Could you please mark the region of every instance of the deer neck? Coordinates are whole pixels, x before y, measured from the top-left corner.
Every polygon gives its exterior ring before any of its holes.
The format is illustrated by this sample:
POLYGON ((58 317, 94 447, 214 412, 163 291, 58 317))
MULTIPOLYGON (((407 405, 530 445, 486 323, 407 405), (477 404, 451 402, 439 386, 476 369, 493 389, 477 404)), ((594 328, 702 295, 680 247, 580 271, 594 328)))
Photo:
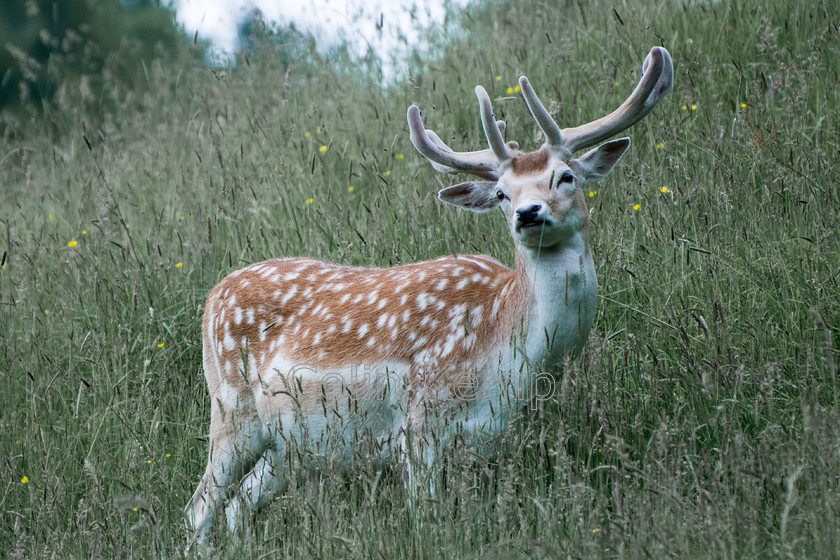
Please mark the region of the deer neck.
POLYGON ((529 306, 526 314, 527 320, 525 348, 528 362, 531 367, 548 369, 557 366, 566 354, 579 352, 585 343, 594 318, 597 289, 597 283, 594 265, 586 231, 576 233, 556 247, 535 249, 516 246, 516 279, 522 290, 529 293, 529 306))

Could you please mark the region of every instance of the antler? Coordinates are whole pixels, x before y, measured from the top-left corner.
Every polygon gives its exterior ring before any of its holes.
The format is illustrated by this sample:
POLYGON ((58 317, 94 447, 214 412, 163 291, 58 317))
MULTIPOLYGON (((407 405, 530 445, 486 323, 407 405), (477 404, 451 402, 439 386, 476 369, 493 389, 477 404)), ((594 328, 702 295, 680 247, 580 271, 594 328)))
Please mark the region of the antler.
MULTIPOLYGON (((641 80, 633 92, 620 107, 608 115, 585 125, 561 130, 537 97, 526 77, 521 77, 519 83, 526 103, 534 118, 545 135, 548 148, 562 153, 566 157, 579 150, 601 142, 636 123, 649 113, 660 100, 671 90, 673 81, 673 67, 669 53, 662 47, 653 47, 644 61, 641 80)), ((412 104, 407 111, 411 142, 420 153, 428 159, 436 170, 446 173, 466 172, 491 181, 498 180, 501 165, 515 156, 512 150, 519 148, 516 142, 505 143, 502 133, 505 127, 504 122, 495 120, 490 99, 483 87, 479 86, 474 90, 479 101, 482 124, 490 149, 470 152, 456 152, 446 145, 435 132, 424 128, 418 107, 412 104)))
POLYGON ((523 76, 519 81, 522 92, 529 109, 546 137, 546 144, 551 148, 555 148, 570 154, 603 141, 636 123, 649 113, 662 98, 671 90, 673 82, 673 68, 670 56, 666 49, 654 46, 643 62, 643 76, 633 92, 620 107, 608 115, 585 125, 561 130, 548 113, 534 92, 527 79, 523 76))
POLYGON ((502 121, 496 121, 493 115, 491 102, 484 88, 477 86, 475 91, 479 101, 482 123, 490 149, 470 152, 456 152, 446 145, 434 131, 424 128, 417 105, 410 105, 407 114, 411 142, 420 153, 427 158, 436 170, 446 173, 466 172, 487 180, 496 181, 499 177, 498 170, 501 164, 514 156, 511 150, 519 147, 515 142, 505 143, 502 134, 506 124, 502 121))

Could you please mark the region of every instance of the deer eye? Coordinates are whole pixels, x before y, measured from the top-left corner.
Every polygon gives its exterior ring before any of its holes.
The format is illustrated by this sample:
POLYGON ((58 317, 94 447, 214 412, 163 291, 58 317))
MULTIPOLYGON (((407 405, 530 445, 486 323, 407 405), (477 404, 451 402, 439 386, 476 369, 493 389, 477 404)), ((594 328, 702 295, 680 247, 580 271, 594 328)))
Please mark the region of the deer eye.
POLYGON ((565 170, 561 175, 558 181, 558 183, 568 183, 566 184, 573 182, 574 178, 574 177, 573 173, 569 170, 565 170))
POLYGON ((509 197, 501 190, 497 190, 496 193, 496 195, 500 201, 507 199, 509 200, 509 197))

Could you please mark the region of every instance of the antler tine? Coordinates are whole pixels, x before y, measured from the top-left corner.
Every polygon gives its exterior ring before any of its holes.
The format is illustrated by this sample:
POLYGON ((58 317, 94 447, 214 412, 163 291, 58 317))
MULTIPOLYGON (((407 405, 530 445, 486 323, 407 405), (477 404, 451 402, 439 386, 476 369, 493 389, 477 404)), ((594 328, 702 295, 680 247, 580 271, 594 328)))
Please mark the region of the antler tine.
POLYGON ((562 133, 558 125, 553 119, 540 101, 526 77, 522 76, 519 80, 519 85, 526 103, 533 117, 544 134, 547 142, 551 146, 562 146, 562 133))
POLYGON ((492 107, 488 94, 482 86, 477 86, 474 90, 479 101, 482 124, 490 148, 498 160, 500 164, 511 159, 513 154, 506 144, 493 114, 492 107))
POLYGON ((673 67, 670 55, 665 48, 653 47, 643 63, 643 75, 634 91, 619 108, 606 116, 587 124, 562 130, 562 147, 571 152, 596 144, 614 135, 636 123, 649 113, 662 98, 671 90, 673 83, 673 67))
POLYGON ((411 105, 406 113, 410 131, 410 140, 420 154, 427 158, 436 170, 445 173, 452 173, 463 172, 472 174, 484 179, 494 181, 498 179, 498 162, 492 151, 488 149, 471 152, 455 152, 444 143, 437 134, 423 126, 419 108, 415 105, 411 105))

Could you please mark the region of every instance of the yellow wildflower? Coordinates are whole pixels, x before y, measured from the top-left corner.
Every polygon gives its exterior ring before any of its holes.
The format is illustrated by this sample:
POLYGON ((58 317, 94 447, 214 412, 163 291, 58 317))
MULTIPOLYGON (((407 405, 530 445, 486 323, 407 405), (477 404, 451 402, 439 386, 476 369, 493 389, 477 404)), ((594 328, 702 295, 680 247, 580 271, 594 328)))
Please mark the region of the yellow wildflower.
POLYGON ((655 145, 656 149, 662 149, 664 146, 664 142, 661 142, 655 145))
POLYGON ((175 266, 176 268, 180 268, 184 265, 183 264, 182 262, 178 262, 175 266))
POLYGON ((352 185, 347 188, 347 191, 352 193, 354 190, 354 185, 353 187, 352 185))
POLYGON ((591 199, 592 198, 597 194, 597 191, 593 190, 591 191, 589 191, 588 195, 591 199))
POLYGON ((21 479, 21 483, 24 484, 28 484, 29 482, 29 480, 27 476, 23 476, 21 479))
POLYGON ((71 248, 75 248, 77 245, 77 241, 73 240, 70 240, 67 245, 71 248))
POLYGON ((697 109, 697 105, 696 104, 692 104, 694 105, 691 105, 691 110, 694 111, 697 109))
POLYGON ((87 235, 87 230, 82 230, 82 235, 87 235))
POLYGON ((501 75, 497 75, 495 78, 495 81, 501 81, 502 77, 501 75))
POLYGON ((640 208, 640 204, 638 203, 634 205, 633 208, 634 211, 638 211, 640 208))
POLYGON ((306 200, 306 204, 310 204, 310 205, 314 203, 314 199, 312 198, 310 198, 306 200))
POLYGON ((403 160, 404 159, 404 155, 400 153, 395 155, 395 159, 399 160, 403 160))
POLYGON ((665 194, 669 193, 672 191, 666 186, 662 186, 659 191, 665 194))
POLYGON ((747 106, 747 104, 746 103, 742 103, 740 104, 741 108, 746 108, 747 106))
POLYGON ((317 135, 321 135, 322 134, 322 130, 320 128, 316 128, 316 131, 315 131, 317 135))
POLYGON ((520 90, 520 86, 518 85, 517 84, 514 88, 514 92, 517 92, 517 94, 520 90))
POLYGON ((304 134, 304 135, 306 138, 310 138, 311 137, 311 133, 308 131, 307 130, 304 134))
POLYGON ((322 153, 324 153, 328 150, 328 146, 324 145, 321 145, 319 149, 319 151, 322 153))
POLYGON ((682 107, 681 105, 681 110, 685 111, 689 108, 685 105, 683 105, 682 107))
POLYGON ((506 91, 507 94, 509 95, 513 93, 513 89, 512 87, 508 87, 506 91))
POLYGON ((383 174, 383 176, 388 177, 386 176, 390 176, 391 172, 390 170, 386 170, 383 174))
POLYGON ((157 344, 157 348, 162 349, 164 347, 165 343, 162 342, 157 344))

